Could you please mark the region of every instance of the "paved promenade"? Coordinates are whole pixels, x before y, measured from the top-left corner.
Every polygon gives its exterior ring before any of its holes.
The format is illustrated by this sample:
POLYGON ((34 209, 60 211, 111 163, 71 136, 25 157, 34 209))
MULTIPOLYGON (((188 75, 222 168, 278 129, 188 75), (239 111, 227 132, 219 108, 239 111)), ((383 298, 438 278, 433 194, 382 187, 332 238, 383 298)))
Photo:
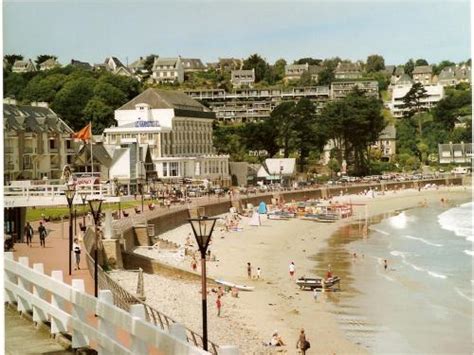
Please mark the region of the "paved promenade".
POLYGON ((5 354, 11 355, 38 354, 73 354, 73 352, 64 349, 61 345, 51 338, 48 331, 43 329, 37 329, 34 325, 32 321, 22 318, 16 311, 9 307, 5 307, 5 354))

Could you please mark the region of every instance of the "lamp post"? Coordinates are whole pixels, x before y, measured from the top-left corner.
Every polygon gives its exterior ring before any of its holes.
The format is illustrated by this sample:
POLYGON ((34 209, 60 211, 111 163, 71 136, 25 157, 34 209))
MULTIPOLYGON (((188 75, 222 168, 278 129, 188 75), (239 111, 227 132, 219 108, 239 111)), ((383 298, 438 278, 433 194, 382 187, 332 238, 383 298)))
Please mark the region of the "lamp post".
POLYGON ((141 195, 141 211, 143 214, 144 208, 144 196, 143 185, 141 182, 138 186, 140 195, 141 195))
POLYGON ((201 255, 201 265, 202 273, 201 271, 202 285, 202 307, 203 329, 203 346, 204 350, 208 351, 207 324, 207 300, 206 277, 206 254, 213 230, 217 219, 204 216, 198 218, 188 219, 189 223, 191 224, 201 255))
POLYGON ((98 263, 99 233, 98 228, 100 224, 101 207, 103 200, 101 199, 93 199, 89 201, 89 205, 91 212, 93 216, 95 227, 95 236, 96 238, 94 254, 94 294, 97 299, 98 295, 98 263))
POLYGON ((85 191, 80 191, 79 194, 80 195, 83 207, 82 209, 83 217, 83 226, 81 227, 85 228, 86 227, 85 218, 85 206, 87 199, 87 195, 89 194, 85 191))
POLYGON ((72 221, 73 217, 72 212, 72 207, 75 194, 76 190, 74 185, 67 184, 66 186, 65 193, 69 209, 69 275, 71 275, 72 265, 72 248, 73 238, 72 233, 73 235, 73 226, 72 221))

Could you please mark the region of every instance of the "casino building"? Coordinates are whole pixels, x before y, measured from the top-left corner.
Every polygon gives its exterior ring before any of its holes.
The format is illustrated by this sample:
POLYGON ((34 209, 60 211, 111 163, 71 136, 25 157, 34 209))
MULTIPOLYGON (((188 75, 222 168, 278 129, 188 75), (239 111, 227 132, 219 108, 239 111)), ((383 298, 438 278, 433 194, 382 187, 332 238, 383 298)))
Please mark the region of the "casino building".
POLYGON ((158 178, 168 182, 176 182, 185 178, 207 180, 222 186, 230 186, 230 180, 227 155, 216 155, 213 148, 212 139, 212 126, 215 114, 198 102, 181 92, 160 90, 153 88, 149 88, 139 95, 115 111, 115 118, 118 125, 104 130, 104 144, 119 146, 124 148, 131 144, 147 145, 158 178))

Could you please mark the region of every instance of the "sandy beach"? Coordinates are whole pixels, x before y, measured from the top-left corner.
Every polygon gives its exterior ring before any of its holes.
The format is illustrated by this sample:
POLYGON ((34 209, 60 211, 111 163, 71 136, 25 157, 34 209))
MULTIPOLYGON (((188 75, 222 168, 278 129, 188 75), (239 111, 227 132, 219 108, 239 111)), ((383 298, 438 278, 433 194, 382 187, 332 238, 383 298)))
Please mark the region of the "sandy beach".
MULTIPOLYGON (((441 188, 418 191, 411 189, 372 196, 350 195, 334 198, 333 201, 354 203, 354 213, 352 217, 330 224, 294 219, 287 221, 269 220, 264 216, 260 227, 248 226, 248 218, 243 218, 240 225, 244 230, 237 232, 225 232, 217 227, 210 248, 217 261, 207 262, 209 277, 256 287, 253 292, 240 292, 238 299, 226 294, 223 298, 222 316, 217 318, 215 293, 210 292, 208 299, 209 329, 209 339, 220 345, 231 344, 238 346, 242 354, 274 352, 275 350, 262 344, 270 340, 272 334, 276 329, 287 345, 277 350, 296 355, 296 343, 300 329, 304 328, 311 345, 310 353, 333 354, 363 354, 369 351, 347 339, 333 313, 343 292, 355 292, 351 285, 351 277, 347 270, 351 263, 351 255, 349 250, 344 249, 344 243, 337 243, 331 236, 343 226, 358 220, 403 209, 417 207, 424 203, 428 205, 439 204, 442 198, 450 203, 470 198, 472 189, 464 187, 439 187, 441 188), (331 264, 333 274, 342 276, 342 292, 320 293, 316 302, 311 291, 301 291, 295 284, 296 278, 305 275, 323 276, 327 264, 331 264), (258 267, 262 268, 260 280, 247 277, 247 262, 251 263, 254 276, 258 267), (293 261, 297 267, 294 280, 289 277, 288 266, 293 261), (342 254, 335 261, 335 247, 342 254)), ((166 278, 159 275, 145 275, 145 291, 148 303, 194 330, 201 332, 201 315, 200 282, 166 278)), ((137 273, 126 271, 112 272, 113 277, 129 290, 136 291, 137 273)), ((187 224, 159 236, 182 245, 192 229, 187 224)), ((168 257, 171 261, 163 261, 191 271, 189 259, 168 257)), ((140 250, 141 254, 154 257, 154 250, 140 250)))

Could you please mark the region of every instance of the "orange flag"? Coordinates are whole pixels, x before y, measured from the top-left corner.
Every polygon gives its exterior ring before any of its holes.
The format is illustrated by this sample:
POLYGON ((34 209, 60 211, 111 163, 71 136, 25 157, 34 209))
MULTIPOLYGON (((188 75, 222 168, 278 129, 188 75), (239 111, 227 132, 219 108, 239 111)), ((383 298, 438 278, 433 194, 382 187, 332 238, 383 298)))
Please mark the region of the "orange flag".
POLYGON ((90 140, 92 136, 91 127, 91 123, 90 123, 87 125, 79 131, 72 134, 72 138, 84 141, 90 140))

